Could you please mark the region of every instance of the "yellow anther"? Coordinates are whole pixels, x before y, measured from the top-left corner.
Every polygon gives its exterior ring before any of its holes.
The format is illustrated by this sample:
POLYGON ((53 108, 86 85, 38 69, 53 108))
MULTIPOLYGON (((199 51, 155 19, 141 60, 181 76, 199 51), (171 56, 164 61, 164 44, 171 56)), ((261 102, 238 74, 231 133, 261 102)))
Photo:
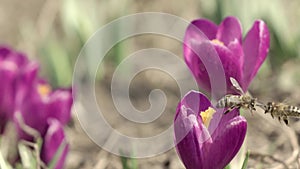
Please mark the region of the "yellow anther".
POLYGON ((214 109, 210 107, 206 110, 201 112, 200 113, 201 118, 202 116, 202 120, 205 126, 208 127, 214 113, 216 112, 215 109, 214 109))
POLYGON ((221 41, 217 39, 214 39, 210 41, 212 42, 212 43, 224 46, 224 43, 221 41))
POLYGON ((39 84, 38 87, 38 91, 41 96, 47 96, 51 91, 51 86, 46 84, 39 84))

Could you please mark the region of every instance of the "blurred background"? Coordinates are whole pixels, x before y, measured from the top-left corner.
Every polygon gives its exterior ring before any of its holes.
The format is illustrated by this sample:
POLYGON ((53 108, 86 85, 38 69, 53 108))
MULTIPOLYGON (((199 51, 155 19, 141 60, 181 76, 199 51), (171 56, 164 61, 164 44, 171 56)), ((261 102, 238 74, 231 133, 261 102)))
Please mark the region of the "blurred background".
MULTIPOLYGON (((289 103, 297 105, 300 99, 300 27, 299 23, 300 13, 300 0, 254 0, 250 1, 244 0, 191 0, 187 1, 135 0, 120 1, 116 0, 87 0, 83 1, 69 0, 29 0, 25 1, 9 0, 0 0, 0 44, 9 45, 25 53, 31 58, 39 60, 41 65, 42 75, 46 77, 52 85, 66 87, 72 85, 72 75, 75 62, 82 47, 89 38, 100 28, 113 20, 123 16, 140 12, 164 12, 178 16, 189 21, 202 17, 208 18, 219 24, 222 19, 229 15, 234 15, 240 19, 245 34, 252 25, 254 20, 261 19, 267 23, 271 33, 271 48, 267 60, 261 68, 250 88, 252 95, 267 101, 271 100, 278 101, 288 100, 289 103)), ((174 150, 154 158, 135 160, 120 158, 104 151, 86 137, 75 116, 67 129, 71 145, 71 149, 66 168, 154 168, 184 168, 174 150)), ((123 41, 111 49, 104 60, 103 67, 97 72, 97 82, 98 86, 95 90, 100 99, 99 104, 106 105, 107 112, 116 112, 111 101, 110 92, 110 82, 112 74, 117 65, 126 57, 137 50, 154 47, 166 49, 182 58, 182 44, 172 39, 155 35, 143 35, 123 41)), ((151 89, 160 88, 167 94, 168 104, 163 116, 155 123, 143 126, 145 131, 133 130, 124 129, 124 133, 136 136, 148 136, 148 132, 159 133, 171 125, 176 106, 180 98, 176 82, 169 76, 157 71, 147 71, 138 75, 132 83, 131 92, 133 105, 144 111, 149 105, 147 99, 151 89)), ((248 146, 250 150, 261 151, 266 154, 276 154, 284 161, 288 158, 295 148, 287 140, 289 136, 280 134, 285 128, 280 127, 280 123, 257 127, 251 127, 251 123, 263 124, 259 115, 249 116, 248 146), (263 126, 267 130, 261 130, 263 126), (284 157, 279 155, 285 153, 284 157), (261 140, 257 140, 258 135, 261 140)), ((106 118, 115 128, 125 120, 115 115, 110 115, 106 118)), ((257 168, 270 164, 270 161, 264 162, 253 157, 251 165, 257 168)), ((291 127, 296 134, 297 143, 299 139, 300 124, 293 120, 291 127)), ((129 124, 129 128, 135 125, 129 124)))

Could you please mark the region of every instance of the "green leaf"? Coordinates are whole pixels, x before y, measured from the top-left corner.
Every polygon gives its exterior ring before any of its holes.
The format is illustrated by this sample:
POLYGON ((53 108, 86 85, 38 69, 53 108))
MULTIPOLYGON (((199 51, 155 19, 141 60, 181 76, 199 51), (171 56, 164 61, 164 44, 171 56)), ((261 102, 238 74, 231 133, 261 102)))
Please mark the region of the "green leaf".
POLYGON ((247 169, 248 161, 250 153, 250 151, 247 151, 246 156, 245 158, 241 169, 247 169))
POLYGON ((2 152, 0 152, 0 168, 3 169, 8 169, 12 168, 10 167, 9 166, 6 162, 2 154, 2 152))
POLYGON ((28 169, 32 169, 37 168, 37 164, 36 157, 35 158, 34 154, 31 149, 22 143, 19 143, 18 146, 18 148, 21 160, 23 167, 24 168, 28 169))
POLYGON ((230 169, 230 165, 228 165, 223 169, 230 169))
POLYGON ((133 158, 130 158, 121 156, 122 168, 125 169, 138 169, 137 160, 133 158))

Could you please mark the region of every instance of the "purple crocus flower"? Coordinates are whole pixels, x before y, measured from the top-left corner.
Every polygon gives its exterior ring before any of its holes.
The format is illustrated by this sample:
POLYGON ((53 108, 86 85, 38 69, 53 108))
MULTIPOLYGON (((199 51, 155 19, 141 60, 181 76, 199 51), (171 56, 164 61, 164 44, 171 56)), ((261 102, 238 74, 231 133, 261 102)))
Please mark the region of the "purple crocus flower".
POLYGON ((0 79, 2 79, 2 83, 0 86, 0 125, 0 133, 2 133, 7 121, 12 119, 15 110, 16 102, 22 97, 17 97, 16 94, 19 89, 19 84, 29 83, 23 86, 28 89, 31 85, 33 81, 37 74, 38 67, 37 63, 33 62, 29 62, 29 61, 25 55, 19 52, 13 50, 8 47, 4 46, 0 46, 0 79))
MULTIPOLYGON (((247 34, 243 41, 242 38, 242 29, 239 20, 234 17, 226 17, 219 26, 209 20, 203 19, 193 20, 187 29, 184 40, 184 57, 187 64, 201 88, 207 91, 211 91, 211 86, 208 72, 200 58, 209 57, 211 56, 198 56, 194 50, 197 49, 199 55, 206 55, 208 50, 206 38, 199 32, 201 31, 209 40, 210 44, 212 44, 217 52, 222 65, 224 70, 227 85, 227 89, 226 93, 230 93, 235 94, 236 92, 232 87, 229 78, 232 77, 236 79, 240 84, 243 90, 246 91, 250 83, 268 54, 270 43, 269 32, 266 24, 260 20, 255 21, 252 27, 247 34)), ((219 77, 210 77, 214 79, 219 77)))
POLYGON ((62 169, 64 165, 64 162, 66 158, 68 150, 69 150, 69 146, 66 142, 62 124, 57 120, 55 119, 51 118, 49 119, 48 120, 48 128, 46 133, 44 137, 44 142, 43 144, 41 157, 44 162, 49 165, 50 162, 56 158, 57 158, 56 164, 54 168, 57 169, 62 169))
MULTIPOLYGON (((0 79, 2 79, 2 83, 0 86, 0 134, 2 134, 8 121, 14 121, 17 131, 18 139, 33 141, 33 136, 27 133, 24 129, 24 124, 38 132, 44 141, 42 147, 41 157, 45 163, 49 163, 57 152, 61 143, 65 143, 65 135, 62 127, 70 120, 72 103, 73 105, 72 90, 70 89, 62 89, 52 90, 50 85, 44 80, 38 77, 39 65, 35 62, 30 60, 23 54, 13 50, 5 46, 0 46, 0 79)), ((62 167, 68 151, 68 144, 63 150, 61 155, 58 159, 58 162, 55 167, 57 169, 61 169, 62 167)))
POLYGON ((239 150, 244 140, 247 128, 247 124, 245 118, 239 115, 238 110, 234 110, 226 115, 223 115, 224 110, 214 108, 210 101, 201 93, 194 91, 190 91, 181 101, 178 106, 174 122, 175 138, 176 148, 179 155, 184 164, 187 169, 223 169, 233 158, 239 150))
MULTIPOLYGON (((18 108, 17 112, 20 112, 23 119, 26 124, 31 127, 38 131, 42 136, 45 135, 47 128, 47 119, 54 118, 64 125, 70 120, 71 114, 71 109, 73 102, 71 89, 59 89, 52 91, 51 86, 43 80, 38 80, 38 82, 33 85, 31 89, 26 92, 19 91, 26 94, 24 98, 28 98, 26 102, 22 102, 17 108, 18 108)), ((18 126, 19 136, 23 139, 30 140, 31 137, 18 126)))

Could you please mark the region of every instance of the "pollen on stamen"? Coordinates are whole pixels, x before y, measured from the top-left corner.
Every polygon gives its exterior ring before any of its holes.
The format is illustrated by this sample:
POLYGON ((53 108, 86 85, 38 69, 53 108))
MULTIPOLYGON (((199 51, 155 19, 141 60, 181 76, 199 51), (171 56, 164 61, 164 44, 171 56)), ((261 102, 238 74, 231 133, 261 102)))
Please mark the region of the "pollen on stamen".
POLYGON ((221 41, 217 39, 214 39, 210 41, 215 44, 224 46, 224 43, 221 41))
POLYGON ((49 85, 45 84, 40 84, 42 85, 38 85, 38 91, 41 96, 47 96, 51 91, 51 87, 49 85))
POLYGON ((208 127, 213 115, 216 111, 216 110, 210 107, 206 110, 201 112, 200 113, 201 118, 202 116, 202 120, 205 126, 208 127))

